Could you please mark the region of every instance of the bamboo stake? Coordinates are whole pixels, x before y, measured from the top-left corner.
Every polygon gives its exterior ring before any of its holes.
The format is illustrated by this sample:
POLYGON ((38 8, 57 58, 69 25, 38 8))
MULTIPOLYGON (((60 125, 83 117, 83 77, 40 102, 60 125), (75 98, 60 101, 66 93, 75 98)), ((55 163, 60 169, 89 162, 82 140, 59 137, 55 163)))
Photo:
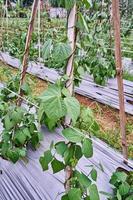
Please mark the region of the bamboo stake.
POLYGON ((124 163, 127 163, 128 155, 127 147, 126 132, 125 128, 126 124, 125 108, 124 101, 124 93, 123 80, 122 76, 123 72, 122 65, 121 48, 120 30, 120 21, 119 4, 119 0, 112 0, 112 4, 113 20, 114 26, 115 44, 115 53, 116 65, 117 79, 118 87, 119 97, 120 115, 120 125, 122 141, 122 146, 124 161, 124 163))
MULTIPOLYGON (((76 10, 77 12, 76 3, 71 10, 69 15, 68 18, 68 29, 67 33, 68 39, 69 42, 72 50, 72 52, 74 52, 75 48, 76 34, 76 30, 75 26, 76 22, 76 10)), ((66 74, 69 78, 69 79, 66 84, 66 87, 69 91, 72 96, 73 92, 73 75, 74 69, 73 65, 74 57, 74 53, 73 53, 72 53, 68 60, 67 66, 66 69, 66 74)))
POLYGON ((38 59, 40 63, 41 57, 41 45, 40 36, 41 22, 40 17, 41 17, 40 13, 41 15, 41 8, 40 10, 41 3, 40 2, 42 1, 39 0, 38 9, 38 59))
MULTIPOLYGON (((68 62, 66 68, 66 74, 69 78, 67 82, 66 83, 66 87, 68 90, 71 96, 73 95, 73 90, 74 70, 74 55, 76 39, 76 24, 77 12, 77 8, 76 3, 75 3, 69 14, 68 19, 68 23, 67 32, 68 40, 70 44, 72 52, 71 56, 69 57, 68 62)), ((66 192, 69 191, 70 187, 70 180, 73 174, 73 171, 71 166, 67 166, 65 170, 65 184, 64 184, 66 192)), ((71 123, 71 118, 67 116, 66 115, 65 121, 65 125, 70 125, 71 123)))
POLYGON ((1 22, 2 20, 1 24, 1 28, 0 26, 1 32, 1 42, 0 46, 2 50, 4 50, 3 39, 3 35, 5 30, 4 23, 5 18, 4 20, 5 16, 4 18, 6 12, 4 8, 4 1, 3 1, 1 15, 1 22))
POLYGON ((6 22, 7 34, 6 32, 7 36, 6 38, 7 42, 7 46, 8 44, 8 38, 9 40, 8 35, 8 0, 6 0, 5 8, 6 14, 6 22))
MULTIPOLYGON (((74 67, 73 65, 74 59, 74 55, 76 39, 76 25, 75 27, 76 23, 77 13, 77 7, 75 3, 69 14, 68 19, 67 35, 69 43, 71 47, 72 53, 69 58, 67 63, 66 70, 66 74, 68 77, 69 78, 66 83, 66 87, 68 90, 71 96, 73 95, 73 87, 74 73, 73 75, 74 71, 74 67)), ((71 123, 71 121, 70 117, 66 116, 65 120, 65 124, 67 125, 71 123)))
MULTIPOLYGON (((25 49, 23 57, 22 66, 21 76, 20 80, 19 93, 20 96, 23 96, 22 85, 23 85, 26 74, 27 69, 28 65, 28 60, 29 54, 30 44, 31 40, 34 27, 34 24, 37 11, 38 7, 38 4, 39 0, 34 0, 33 6, 32 8, 32 12, 29 25, 26 39, 25 49)), ((21 98, 18 98, 17 103, 20 107, 21 103, 21 98)))

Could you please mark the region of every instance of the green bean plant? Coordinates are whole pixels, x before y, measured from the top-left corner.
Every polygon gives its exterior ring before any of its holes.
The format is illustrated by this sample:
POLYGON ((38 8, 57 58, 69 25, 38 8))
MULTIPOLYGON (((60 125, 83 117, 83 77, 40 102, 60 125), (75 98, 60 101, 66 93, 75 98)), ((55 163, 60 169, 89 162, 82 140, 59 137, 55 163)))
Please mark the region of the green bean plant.
POLYGON ((27 145, 31 145, 35 150, 38 147, 41 139, 41 135, 38 129, 36 122, 35 115, 30 113, 30 105, 28 111, 24 108, 18 107, 15 105, 3 102, 1 102, 0 109, 0 117, 3 124, 3 130, 1 134, 0 143, 0 156, 5 159, 10 160, 14 163, 15 163, 20 159, 24 158, 26 156, 27 152, 27 145))
MULTIPOLYGON (((25 104, 21 107, 17 106, 16 103, 17 98, 16 93, 18 92, 19 86, 19 81, 20 77, 18 75, 14 77, 13 77, 9 80, 7 84, 3 84, 5 85, 0 89, 0 118, 3 126, 3 130, 0 134, 0 156, 5 159, 10 160, 14 163, 15 163, 20 159, 24 158, 26 156, 27 152, 27 146, 29 145, 33 147, 33 149, 35 149, 39 146, 41 138, 42 138, 40 132, 39 128, 35 114, 35 112, 32 112, 33 108, 32 109, 33 106, 29 104, 26 106, 24 106, 25 104)), ((22 89, 23 89, 24 95, 29 95, 31 91, 29 85, 25 82, 22 89)))
MULTIPOLYGON (((16 33, 11 36, 13 37, 11 37, 7 40, 8 35, 6 33, 4 36, 3 40, 4 42, 3 41, 4 50, 9 52, 11 54, 9 55, 15 56, 15 57, 20 59, 21 60, 22 60, 24 49, 25 48, 26 34, 25 30, 23 31, 19 31, 16 33)), ((33 33, 32 38, 31 44, 30 47, 30 51, 29 58, 30 60, 37 59, 38 55, 38 48, 36 47, 37 39, 37 33, 33 33)))
MULTIPOLYGON (((104 6, 101 1, 92 2, 90 1, 58 1, 59 6, 67 8, 68 14, 74 2, 77 2, 77 18, 76 29, 77 35, 75 53, 74 65, 75 77, 75 83, 78 84, 81 80, 83 76, 86 71, 90 73, 94 77, 94 81, 99 84, 105 85, 107 78, 114 77, 115 73, 114 52, 111 50, 112 46, 112 40, 111 32, 110 15, 109 8, 112 1, 104 1, 104 6)), ((58 57, 53 54, 50 41, 49 40, 44 43, 44 49, 43 53, 44 57, 44 63, 49 66, 50 61, 53 60, 55 64, 59 62, 59 55, 58 57)), ((64 63, 59 64, 65 67, 64 63)), ((53 44, 53 50, 56 49, 53 44)))
MULTIPOLYGON (((63 170, 66 171, 66 179, 64 184, 65 192, 61 198, 63 200, 70 200, 74 199, 81 200, 81 199, 88 200, 86 199, 94 200, 98 200, 100 199, 97 187, 95 183, 94 183, 97 179, 97 173, 95 169, 92 170, 88 176, 77 170, 77 165, 79 161, 83 156, 90 159, 93 155, 93 147, 91 139, 84 134, 78 129, 74 127, 80 114, 80 104, 75 98, 70 95, 69 90, 64 87, 69 78, 65 76, 54 85, 50 85, 46 91, 41 95, 40 100, 40 108, 38 114, 39 121, 42 123, 45 123, 50 130, 55 130, 55 128, 61 124, 64 127, 61 133, 64 138, 56 143, 51 143, 50 147, 40 158, 40 163, 44 171, 49 169, 49 166, 51 166, 54 174, 63 170), (64 120, 67 115, 71 120, 71 125, 67 124, 64 124, 64 120)), ((60 45, 58 51, 56 51, 57 57, 55 56, 57 59, 68 59, 69 54, 72 55, 68 51, 68 46, 60 45)), ((60 1, 68 10, 72 8, 76 2, 78 7, 83 6, 90 6, 90 2, 85 0, 85 4, 81 4, 81 1, 69 1, 60 1)), ((49 43, 45 43, 45 56, 49 55, 51 51, 52 45, 52 41, 47 42, 49 43)), ((80 23, 84 29, 87 25, 84 17, 80 12, 80 23)), ((95 125, 90 128, 96 128, 95 125)), ((77 13, 79 15, 79 9, 77 13)), ((74 52, 69 51, 73 54, 74 52)))
MULTIPOLYGON (((38 112, 38 117, 41 124, 45 124, 51 130, 55 130, 55 128, 61 125, 64 127, 62 131, 61 130, 62 140, 56 143, 52 142, 49 149, 40 157, 40 163, 44 171, 48 170, 51 165, 54 174, 55 173, 68 169, 68 177, 64 184, 66 191, 63 195, 61 199, 64 200, 70 200, 75 199, 82 200, 80 199, 88 200, 86 199, 95 200, 100 200, 98 190, 96 185, 97 175, 97 171, 93 168, 87 175, 77 170, 77 165, 80 159, 84 156, 87 158, 91 158, 93 155, 93 147, 91 139, 81 132, 80 129, 74 127, 78 118, 80 114, 80 105, 78 101, 77 101, 75 97, 71 97, 67 90, 64 86, 64 78, 63 82, 59 80, 55 85, 50 85, 46 91, 40 96, 40 108, 38 112), (72 120, 72 124, 70 127, 63 124, 65 116, 69 116, 72 120)), ((95 131, 96 127, 94 123, 90 128, 95 131)))

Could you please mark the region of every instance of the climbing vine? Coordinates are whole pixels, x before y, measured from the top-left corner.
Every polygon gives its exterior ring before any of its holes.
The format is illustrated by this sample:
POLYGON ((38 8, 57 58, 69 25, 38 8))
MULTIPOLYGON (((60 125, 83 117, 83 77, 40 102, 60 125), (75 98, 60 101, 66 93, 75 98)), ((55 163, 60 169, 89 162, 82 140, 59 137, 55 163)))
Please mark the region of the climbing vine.
MULTIPOLYGON (((60 141, 56 143, 51 143, 49 150, 45 151, 43 156, 40 157, 40 163, 44 171, 48 169, 50 164, 52 168, 54 173, 64 170, 66 174, 66 180, 64 184, 65 189, 65 193, 62 197, 62 200, 71 200, 75 198, 80 200, 81 199, 100 199, 99 196, 97 186, 92 182, 97 180, 97 173, 94 168, 91 173, 91 178, 77 170, 77 165, 79 160, 84 156, 88 158, 92 157, 93 151, 92 143, 91 139, 86 137, 79 129, 73 128, 73 126, 76 122, 80 114, 80 106, 78 102, 75 98, 70 96, 70 89, 64 88, 65 82, 59 81, 54 85, 49 87, 40 98, 41 98, 41 104, 39 112, 39 117, 40 121, 44 120, 44 123, 47 124, 50 129, 57 126, 59 122, 65 127, 62 131, 62 135, 65 139, 65 141, 60 141), (71 126, 64 123, 64 116, 68 116, 72 121, 71 126), (61 157, 61 159, 58 158, 61 157)), ((67 9, 71 9, 74 5, 76 1, 61 1, 67 9)), ((58 51, 62 54, 62 58, 69 59, 69 54, 66 54, 68 47, 63 45, 64 49, 58 51)), ((83 15, 80 14, 80 16, 84 26, 86 27, 86 23, 84 20, 83 15)), ((66 77, 63 81, 68 81, 70 77, 66 77)), ((81 2, 77 1, 77 6, 81 2)), ((75 52, 70 51, 74 54, 75 52)), ((59 58, 59 54, 57 57, 59 58)), ((89 3, 88 1, 85 2, 89 3)))
MULTIPOLYGON (((60 81, 53 85, 49 86, 49 87, 40 98, 41 102, 39 111, 38 115, 39 117, 39 121, 46 124, 50 130, 51 130, 61 124, 63 125, 63 119, 67 114, 72 120, 72 126, 65 125, 66 128, 63 129, 61 133, 64 138, 56 143, 51 142, 50 147, 46 152, 45 150, 44 154, 40 157, 40 163, 44 171, 49 169, 50 164, 52 168, 54 173, 64 170, 66 171, 66 175, 67 177, 64 186, 67 192, 62 196, 62 200, 66 199, 70 200, 74 198, 81 200, 82 199, 99 199, 99 196, 96 184, 92 181, 97 181, 97 171, 93 168, 89 175, 89 176, 82 173, 77 169, 77 165, 80 159, 84 156, 87 158, 93 157, 93 148, 91 139, 87 137, 78 129, 73 127, 78 119, 80 112, 80 106, 78 102, 75 97, 71 97, 66 88, 64 88, 60 81), (95 198, 93 197, 95 193, 95 198)), ((93 126, 93 127, 95 130, 95 126, 93 126)))

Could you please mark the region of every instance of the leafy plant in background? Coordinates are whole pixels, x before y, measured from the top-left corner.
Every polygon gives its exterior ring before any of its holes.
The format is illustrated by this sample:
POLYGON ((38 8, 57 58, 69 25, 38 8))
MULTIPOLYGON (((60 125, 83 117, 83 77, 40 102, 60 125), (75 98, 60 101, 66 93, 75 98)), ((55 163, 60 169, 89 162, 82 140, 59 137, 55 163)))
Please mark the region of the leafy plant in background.
POLYGON ((80 114, 78 118, 75 126, 79 129, 85 131, 89 132, 90 133, 94 133, 94 135, 97 134, 98 131, 99 133, 100 129, 100 128, 98 124, 95 119, 95 117, 92 110, 91 109, 87 107, 81 106, 81 109, 80 114))
MULTIPOLYGON (((104 2, 106 3, 102 9, 101 3, 96 2, 91 4, 87 1, 81 2, 77 1, 78 6, 83 9, 78 11, 78 17, 77 28, 78 32, 77 43, 77 48, 75 60, 75 83, 80 82, 83 75, 86 71, 93 75, 95 82, 104 85, 106 81, 109 77, 113 77, 115 75, 113 54, 112 51, 107 49, 106 46, 109 47, 108 42, 110 40, 109 35, 110 26, 109 23, 109 16, 107 16, 108 3, 104 2), (104 38, 100 43, 99 39, 104 38), (92 12, 87 9, 94 10, 92 12), (103 10, 101 14, 101 9, 103 10), (92 8, 90 9, 90 5, 92 8), (102 34, 100 38, 101 32, 102 34)), ((45 66, 52 67, 59 69, 65 68, 66 62, 66 53, 62 52, 61 56, 57 58, 57 54, 61 51, 56 52, 57 48, 61 50, 62 46, 63 47, 68 50, 68 44, 64 42, 67 42, 66 37, 65 22, 64 24, 64 28, 59 27, 57 31, 56 27, 48 29, 50 31, 45 31, 45 35, 42 31, 41 36, 41 41, 45 41, 41 51, 45 66), (50 53, 48 56, 48 51, 50 53)), ((25 40, 26 34, 24 29, 21 33, 18 31, 17 35, 7 38, 6 33, 4 37, 4 42, 5 50, 9 51, 11 55, 12 55, 21 59, 24 51, 25 40)), ((38 56, 38 47, 37 32, 35 32, 32 37, 32 41, 30 49, 30 60, 35 60, 38 56)), ((69 10, 73 6, 74 1, 59 1, 58 5, 65 7, 69 10)), ((69 51, 68 56, 70 55, 69 51)))
MULTIPOLYGON (((10 77, 6 85, 5 85, 1 88, 0 89, 0 98, 3 102, 14 101, 16 100, 16 94, 14 94, 18 92, 19 88, 19 83, 20 77, 21 76, 17 75, 15 76, 10 77), (14 93, 12 92, 16 92, 14 93)), ((31 91, 31 89, 28 83, 26 82, 25 82, 22 87, 22 89, 24 93, 24 95, 30 95, 31 91)), ((7 76, 10 76, 10 74, 7 74, 7 76)))
MULTIPOLYGON (((3 125, 3 130, 1 134, 0 135, 0 156, 6 159, 10 160, 14 163, 18 161, 20 159, 26 156, 27 149, 27 145, 31 144, 31 145, 35 150, 38 146, 41 138, 41 136, 38 130, 38 125, 37 120, 35 116, 35 113, 32 113, 32 106, 28 105, 28 109, 27 109, 23 107, 18 107, 16 104, 16 94, 14 94, 18 92, 19 85, 19 81, 20 77, 18 76, 14 76, 8 81, 7 85, 4 85, 2 89, 1 87, 0 94, 0 98, 1 102, 0 109, 0 118, 3 125)), ((31 90, 28 84, 26 82, 23 86, 23 90, 25 95, 26 95, 30 94, 31 90)))
MULTIPOLYGON (((77 83, 81 81, 81 79, 86 71, 93 75, 95 82, 99 84, 105 85, 107 79, 114 76, 115 74, 114 54, 111 49, 107 49, 112 47, 109 42, 111 40, 110 35, 110 14, 107 14, 109 10, 110 2, 106 1, 105 1, 103 6, 101 2, 99 2, 92 3, 89 1, 76 1, 77 3, 78 8, 77 17, 77 26, 76 24, 77 32, 77 45, 75 57, 75 83, 77 83)), ((64 7, 69 11, 70 7, 71 8, 75 1, 60 1, 59 0, 58 5, 64 7)), ((55 55, 50 54, 50 57, 47 53, 47 51, 46 44, 50 44, 50 40, 49 39, 46 43, 45 41, 43 55, 47 54, 48 55, 47 59, 49 60, 53 60, 56 67, 56 62, 55 55)), ((49 65, 46 59, 44 59, 44 62, 49 65)), ((62 62, 60 66, 64 66, 62 62)))
POLYGON ((71 54, 71 48, 69 44, 68 43, 60 42, 56 43, 51 40, 53 39, 50 39, 46 41, 43 46, 43 55, 44 63, 48 66, 50 66, 56 68, 61 68, 66 65, 67 60, 71 54))
POLYGON ((22 108, 12 104, 11 106, 10 104, 3 102, 1 102, 0 109, 0 117, 3 124, 3 130, 1 134, 0 143, 0 156, 6 159, 10 160, 14 163, 26 156, 27 149, 27 145, 30 144, 35 149, 38 147, 41 137, 37 127, 36 121, 34 113, 32 114, 29 106, 29 110, 22 108))
POLYGON ((110 1, 104 1, 103 5, 101 0, 100 2, 96 2, 92 3, 92 8, 86 11, 85 10, 81 13, 85 13, 87 14, 82 14, 79 18, 77 23, 77 27, 79 30, 79 36, 77 50, 76 65, 75 69, 77 75, 80 79, 82 76, 82 71, 87 72, 89 72, 94 77, 94 81, 99 84, 104 85, 109 77, 114 77, 115 73, 114 53, 111 49, 112 47, 110 31, 111 27, 110 20, 110 15, 109 11, 110 1), (83 71, 79 70, 79 66, 81 70, 81 66, 83 71))
POLYGON ((111 200, 132 200, 133 198, 133 172, 131 171, 126 173, 121 171, 117 171, 115 172, 114 172, 111 178, 110 182, 113 186, 114 196, 108 199, 111 200))
MULTIPOLYGON (((87 0, 83 2, 78 1, 78 6, 83 8, 78 14, 78 18, 77 27, 78 30, 77 48, 75 60, 75 84, 82 80, 81 79, 83 75, 86 71, 93 75, 94 79, 96 82, 104 85, 108 77, 111 77, 115 75, 113 53, 112 51, 107 49, 106 46, 110 47, 107 42, 110 41, 109 34, 110 27, 109 23, 109 16, 107 16, 108 3, 105 2, 102 13, 101 12, 102 7, 100 3, 97 2, 90 4, 87 0), (88 7, 89 9, 91 4, 91 10, 92 11, 88 11, 88 7), (105 38, 100 41, 101 38, 105 38)), ((44 60, 44 64, 49 67, 60 68, 64 68, 66 64, 64 58, 66 58, 66 54, 61 53, 60 59, 57 58, 56 53, 56 47, 61 49, 63 46, 68 49, 68 45, 66 42, 66 38, 65 21, 63 25, 64 29, 60 26, 56 28, 56 24, 53 19, 52 24, 44 28, 49 30, 47 31, 41 32, 41 41, 49 40, 43 43, 42 51, 42 56, 44 60), (48 56, 48 51, 50 53, 48 56), (51 47, 51 49, 48 48, 51 47)), ((6 50, 16 57, 21 58, 23 54, 26 34, 24 29, 22 28, 26 26, 24 24, 18 27, 22 32, 22 33, 18 31, 17 36, 9 37, 8 40, 4 39, 5 43, 6 50)), ((38 48, 37 31, 33 35, 30 54, 30 59, 33 60, 38 57, 38 48)), ((64 6, 69 10, 75 1, 68 2, 66 1, 59 1, 58 4, 64 6)))
MULTIPOLYGON (((78 17, 77 28, 78 32, 77 43, 77 47, 75 59, 75 83, 78 84, 86 71, 90 73, 94 78, 95 82, 99 84, 105 85, 108 78, 115 76, 114 51, 113 52, 114 47, 112 33, 112 28, 110 22, 110 7, 111 1, 104 1, 104 5, 101 1, 88 1, 77 1, 78 8, 78 17)), ((45 65, 51 68, 64 69, 67 62, 61 62, 52 55, 52 50, 49 56, 45 57, 45 48, 47 41, 52 40, 53 48, 60 43, 65 45, 66 39, 66 34, 67 30, 65 29, 66 25, 66 21, 62 20, 52 19, 50 23, 46 22, 41 29, 41 54, 43 58, 45 65), (56 23, 58 21, 62 23, 60 25, 56 23)), ((16 56, 14 57, 22 58, 23 53, 24 49, 25 39, 26 34, 25 31, 27 23, 26 18, 22 24, 22 18, 20 18, 20 25, 18 21, 15 26, 15 20, 9 19, 9 26, 10 28, 14 27, 15 30, 18 29, 14 34, 9 35, 8 40, 5 32, 3 40, 4 42, 5 50, 9 51, 11 55, 16 56), (12 21, 10 26, 10 20, 12 21)), ((122 24, 122 47, 128 51, 128 50, 132 52, 132 43, 129 42, 129 39, 132 39, 132 32, 130 31, 133 25, 131 16, 130 20, 126 20, 126 24, 122 24)), ((30 55, 30 60, 34 60, 38 58, 38 44, 37 33, 36 28, 32 40, 30 55)), ((65 1, 61 0, 53 3, 59 6, 66 7, 69 14, 69 10, 75 1, 65 1)), ((132 53, 128 52, 123 52, 123 56, 132 57, 132 53)), ((125 13, 122 19, 122 21, 126 19, 125 13)))
MULTIPOLYGON (((25 49, 26 34, 25 30, 24 32, 18 31, 16 34, 9 38, 8 36, 6 33, 4 36, 4 40, 3 38, 4 43, 4 47, 5 51, 8 51, 11 55, 16 57, 20 59, 21 60, 23 56, 24 49, 25 49), (8 39, 6 38, 8 37, 8 39)), ((37 59, 38 55, 38 49, 34 46, 36 46, 38 40, 37 39, 37 35, 38 34, 34 33, 33 32, 32 39, 30 47, 30 51, 29 58, 30 60, 37 59)))

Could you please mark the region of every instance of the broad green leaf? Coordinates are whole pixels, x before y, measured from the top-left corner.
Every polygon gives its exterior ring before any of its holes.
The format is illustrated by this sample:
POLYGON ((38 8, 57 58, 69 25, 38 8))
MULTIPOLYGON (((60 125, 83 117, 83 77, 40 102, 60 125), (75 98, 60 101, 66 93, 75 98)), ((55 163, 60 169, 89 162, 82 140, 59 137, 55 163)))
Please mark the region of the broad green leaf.
POLYGON ((128 176, 125 172, 117 172, 115 173, 117 177, 120 181, 125 182, 128 176))
POLYGON ((44 112, 44 110, 43 103, 41 103, 38 110, 38 121, 41 122, 44 112))
POLYGON ((26 150, 27 152, 26 148, 19 149, 19 147, 17 150, 19 154, 20 157, 25 157, 26 155, 26 150))
POLYGON ((25 95, 29 95, 31 92, 32 91, 28 83, 24 83, 21 88, 23 91, 25 95))
POLYGON ((70 165, 71 163, 71 161, 74 156, 75 149, 74 146, 71 146, 68 148, 67 149, 64 153, 64 160, 66 165, 70 165))
POLYGON ((56 173, 64 169, 65 167, 64 163, 56 159, 54 159, 51 163, 53 171, 53 173, 56 173))
POLYGON ((128 183, 126 181, 125 183, 123 182, 119 187, 119 194, 123 196, 127 194, 128 194, 128 193, 130 189, 130 187, 128 183))
POLYGON ((92 7, 92 0, 82 0, 87 9, 90 9, 88 8, 92 7))
POLYGON ((31 134, 29 129, 28 128, 24 128, 23 131, 23 135, 25 135, 29 140, 31 138, 31 134))
POLYGON ((113 174, 111 178, 110 183, 113 185, 117 184, 117 182, 125 182, 127 178, 127 174, 123 172, 117 172, 113 173, 113 174))
POLYGON ((71 54, 71 48, 69 44, 61 43, 61 42, 57 44, 56 44, 53 51, 53 57, 56 62, 61 63, 68 58, 71 54))
POLYGON ((90 200, 90 197, 88 195, 87 198, 86 196, 84 200, 90 200))
POLYGON ((36 149, 38 146, 40 139, 40 134, 38 132, 34 132, 33 136, 32 134, 31 142, 32 146, 36 149))
POLYGON ((82 195, 81 194, 81 190, 78 188, 72 188, 74 189, 70 189, 68 193, 68 196, 70 200, 81 200, 82 195))
POLYGON ((83 142, 82 149, 83 155, 87 158, 89 158, 93 156, 93 150, 92 141, 90 139, 86 138, 85 138, 83 142))
MULTIPOLYGON (((55 85, 51 85, 43 94, 40 98, 42 101, 41 105, 41 109, 44 110, 49 119, 51 119, 55 121, 56 121, 62 117, 65 116, 66 112, 66 108, 64 104, 63 100, 61 96, 61 88, 59 86, 55 85)), ((39 118, 43 115, 41 113, 41 116, 39 118)))
POLYGON ((68 146, 64 143, 66 142, 61 141, 63 142, 60 142, 56 143, 55 147, 58 154, 61 154, 59 155, 63 156, 65 151, 66 151, 67 147, 68 146))
POLYGON ((70 97, 71 96, 70 93, 67 88, 63 88, 62 90, 62 94, 66 97, 70 97))
POLYGON ((11 148, 11 144, 9 142, 5 142, 2 144, 0 143, 1 150, 1 154, 4 156, 6 156, 6 154, 9 148, 11 148))
POLYGON ((77 70, 81 77, 82 76, 83 76, 85 72, 83 67, 81 67, 79 66, 77 70))
POLYGON ((28 128, 22 128, 24 129, 20 129, 16 131, 14 138, 14 140, 17 145, 24 145, 24 143, 28 141, 31 137, 31 136, 30 132, 28 128))
POLYGON ((93 168, 91 172, 91 177, 95 182, 97 179, 97 171, 93 168))
POLYGON ((67 114, 72 120, 75 125, 75 123, 80 114, 80 105, 77 99, 73 97, 66 97, 64 100, 67 110, 67 114))
POLYGON ((62 200, 70 200, 68 196, 68 194, 66 194, 62 196, 61 199, 62 200))
POLYGON ((23 118, 23 113, 21 109, 19 110, 18 108, 17 111, 13 111, 12 115, 11 116, 12 119, 15 123, 16 124, 21 122, 23 118))
POLYGON ((133 195, 132 194, 125 199, 126 200, 133 200, 133 195))
POLYGON ((31 134, 32 136, 35 130, 36 131, 37 131, 37 127, 36 127, 35 123, 33 123, 29 126, 29 130, 31 134))
POLYGON ((9 134, 9 131, 3 130, 2 133, 2 138, 4 141, 5 142, 9 142, 11 137, 11 134, 9 134))
POLYGON ((17 130, 14 137, 14 142, 18 145, 24 145, 24 144, 26 141, 27 136, 25 134, 24 135, 22 130, 17 130))
POLYGON ((74 149, 75 158, 78 160, 81 158, 83 154, 82 155, 82 150, 80 146, 79 145, 76 145, 74 146, 75 150, 74 149))
POLYGON ((76 142, 80 142, 84 139, 83 138, 82 132, 80 135, 80 131, 77 129, 67 128, 63 130, 62 133, 65 138, 71 142, 78 143, 76 142))
POLYGON ((76 170, 75 176, 78 178, 79 184, 86 188, 88 188, 91 184, 91 180, 84 174, 77 171, 76 170))
POLYGON ((48 117, 44 115, 44 122, 46 126, 47 126, 50 131, 53 131, 55 129, 57 122, 57 120, 49 118, 48 117))
POLYGON ((122 200, 122 196, 120 195, 119 190, 117 190, 117 194, 116 195, 118 200, 122 200))
POLYGON ((7 151, 7 155, 10 160, 14 163, 16 163, 19 159, 19 155, 18 151, 14 149, 15 150, 10 149, 7 151))
POLYGON ((50 57, 50 55, 52 48, 52 40, 50 39, 44 43, 43 48, 43 59, 45 60, 50 57))
POLYGON ((9 130, 13 128, 14 124, 10 119, 9 115, 6 115, 4 119, 4 123, 5 129, 9 131, 9 130))
POLYGON ((84 30, 85 29, 89 34, 89 30, 85 19, 81 12, 79 12, 78 15, 78 25, 80 29, 84 30))
POLYGON ((98 193, 97 186, 94 184, 92 184, 89 188, 90 200, 100 200, 99 194, 98 193))
POLYGON ((48 170, 48 164, 52 161, 53 157, 50 150, 49 150, 45 152, 44 151, 44 155, 40 157, 39 161, 42 167, 43 171, 48 170))

